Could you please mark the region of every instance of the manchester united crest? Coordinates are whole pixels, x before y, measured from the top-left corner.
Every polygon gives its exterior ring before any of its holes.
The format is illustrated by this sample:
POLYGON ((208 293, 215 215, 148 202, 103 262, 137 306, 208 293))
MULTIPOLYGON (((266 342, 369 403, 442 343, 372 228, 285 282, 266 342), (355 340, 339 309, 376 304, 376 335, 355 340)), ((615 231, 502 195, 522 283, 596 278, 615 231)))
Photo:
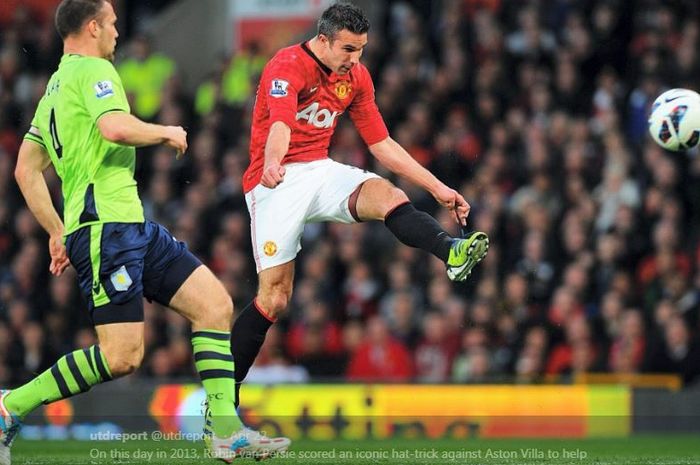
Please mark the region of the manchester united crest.
POLYGON ((342 100, 346 99, 350 95, 352 88, 348 81, 343 80, 336 83, 334 91, 338 98, 342 100))
POLYGON ((263 250, 266 256, 270 257, 274 256, 277 252, 278 248, 275 242, 271 241, 266 241, 263 246, 263 250))

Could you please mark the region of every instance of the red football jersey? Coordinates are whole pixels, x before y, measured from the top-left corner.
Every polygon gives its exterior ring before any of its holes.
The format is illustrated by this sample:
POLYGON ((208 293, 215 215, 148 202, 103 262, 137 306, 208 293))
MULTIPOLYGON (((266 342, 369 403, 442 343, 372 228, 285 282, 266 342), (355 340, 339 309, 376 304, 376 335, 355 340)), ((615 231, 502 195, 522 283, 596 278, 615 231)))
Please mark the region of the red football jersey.
POLYGON ((336 74, 318 60, 305 43, 281 49, 265 66, 258 86, 252 124, 250 150, 250 164, 244 175, 243 182, 244 192, 249 192, 260 182, 264 160, 264 150, 271 124, 280 120, 291 128, 290 148, 281 163, 304 162, 327 158, 330 141, 339 116, 347 109, 355 125, 366 144, 371 145, 388 138, 388 131, 375 102, 373 84, 368 70, 360 63, 356 65, 345 75, 336 74))

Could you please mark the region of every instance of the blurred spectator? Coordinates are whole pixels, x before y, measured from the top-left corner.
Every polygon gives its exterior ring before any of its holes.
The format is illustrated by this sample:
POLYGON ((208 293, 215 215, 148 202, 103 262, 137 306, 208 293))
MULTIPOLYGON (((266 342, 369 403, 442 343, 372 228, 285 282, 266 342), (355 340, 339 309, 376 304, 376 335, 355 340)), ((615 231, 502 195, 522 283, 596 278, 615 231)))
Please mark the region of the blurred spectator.
POLYGON ((622 206, 626 206, 631 208, 635 208, 640 204, 639 192, 635 182, 626 177, 625 169, 621 166, 617 165, 607 167, 603 176, 603 182, 595 189, 594 194, 600 205, 598 216, 596 222, 596 227, 599 232, 604 232, 609 230, 613 225, 618 209, 622 206))
POLYGON ((549 356, 546 367, 546 373, 552 375, 569 374, 573 372, 581 372, 590 371, 594 368, 598 352, 591 338, 591 333, 587 321, 583 315, 572 316, 566 323, 565 330, 565 341, 555 346, 549 356))
POLYGON ((315 301, 304 307, 301 320, 292 324, 287 334, 287 352, 292 360, 298 361, 313 376, 322 376, 329 377, 341 375, 343 366, 340 356, 342 349, 342 338, 340 326, 336 322, 332 321, 329 310, 326 304, 320 301, 315 301))
POLYGON ((256 42, 247 42, 247 48, 234 54, 224 72, 222 77, 221 92, 223 100, 226 104, 237 106, 243 106, 253 93, 256 79, 266 63, 268 58, 261 53, 260 48, 256 42))
POLYGON ((361 381, 406 381, 410 379, 414 372, 410 354, 404 345, 392 338, 384 321, 380 317, 376 316, 369 319, 367 323, 367 334, 365 342, 358 347, 350 361, 347 375, 349 379, 361 381))
POLYGON ((162 100, 167 81, 174 78, 176 74, 176 66, 173 60, 161 53, 152 51, 150 39, 142 34, 132 39, 129 56, 118 64, 117 68, 123 83, 125 91, 133 96, 133 110, 136 115, 145 120, 152 120, 161 108, 162 100))
POLYGON ((415 374, 418 381, 437 383, 448 381, 451 365, 457 349, 447 337, 446 317, 439 313, 433 312, 426 315, 423 319, 423 339, 415 349, 415 374))
POLYGON ((23 358, 16 361, 15 367, 10 360, 10 365, 14 382, 21 383, 25 383, 34 377, 36 372, 41 372, 49 368, 54 362, 54 356, 46 345, 43 328, 37 322, 29 322, 24 327, 20 343, 21 347, 17 346, 15 354, 23 354, 23 358))
POLYGON ((493 380, 491 369, 491 361, 489 351, 482 347, 478 347, 467 350, 464 354, 459 356, 455 362, 452 381, 464 383, 485 383, 493 380))
POLYGON ((418 343, 421 336, 421 332, 418 327, 417 323, 420 317, 417 313, 414 296, 408 292, 404 291, 393 294, 391 300, 385 307, 385 311, 381 316, 387 321, 392 335, 410 349, 414 349, 418 343))
POLYGON ((646 341, 644 330, 644 323, 640 312, 635 309, 628 309, 622 314, 620 328, 619 332, 614 339, 610 348, 609 358, 608 362, 611 370, 620 373, 636 373, 640 371, 645 353, 646 341))
POLYGON ((468 383, 472 383, 485 382, 490 380, 493 373, 493 364, 491 355, 486 345, 488 341, 488 335, 482 328, 476 327, 466 331, 461 342, 461 350, 455 358, 452 368, 451 377, 453 382, 468 383))
POLYGON ((650 356, 645 369, 654 372, 679 373, 685 383, 690 384, 697 380, 700 375, 700 345, 695 337, 692 337, 687 324, 681 316, 673 314, 664 326, 664 336, 663 341, 650 356))
POLYGON ((517 357, 515 368, 516 382, 523 383, 533 383, 539 380, 544 371, 544 360, 548 349, 549 341, 548 334, 544 327, 540 326, 534 326, 528 330, 525 336, 524 344, 517 357))
POLYGON ((291 364, 284 353, 281 333, 277 326, 273 326, 268 332, 260 353, 250 370, 246 379, 251 383, 258 383, 262 384, 275 383, 302 383, 308 381, 309 375, 307 371, 303 367, 291 364))
POLYGON ((344 284, 344 297, 346 312, 346 316, 353 318, 362 317, 367 317, 375 313, 375 300, 378 294, 379 289, 379 285, 372 275, 372 270, 366 262, 362 261, 356 261, 350 265, 349 272, 344 284))

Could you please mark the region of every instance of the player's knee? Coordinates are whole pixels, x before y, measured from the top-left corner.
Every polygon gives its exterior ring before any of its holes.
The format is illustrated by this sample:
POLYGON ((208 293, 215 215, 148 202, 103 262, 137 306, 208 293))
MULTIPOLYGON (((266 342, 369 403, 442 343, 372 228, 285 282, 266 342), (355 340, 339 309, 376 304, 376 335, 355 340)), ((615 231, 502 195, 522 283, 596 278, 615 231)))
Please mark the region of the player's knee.
POLYGON ((404 191, 399 188, 395 186, 391 185, 389 192, 388 199, 389 197, 389 202, 392 206, 394 208, 399 205, 408 202, 409 200, 407 196, 404 191))
POLYGON ((283 292, 278 293, 274 294, 272 299, 271 304, 266 310, 269 317, 276 318, 280 315, 286 312, 290 296, 283 292))
POLYGON ((233 321, 233 303, 231 298, 226 292, 213 298, 205 317, 209 320, 207 327, 226 330, 230 329, 233 321))
POLYGON ((385 180, 386 184, 385 186, 385 191, 381 198, 385 199, 383 203, 384 209, 383 216, 384 216, 397 207, 409 201, 407 196, 404 191, 399 188, 395 186, 390 182, 385 180))
POLYGON ((276 318, 286 311, 291 296, 292 290, 286 286, 282 285, 276 285, 263 292, 258 295, 258 304, 267 315, 272 318, 276 318))
POLYGON ((144 354, 144 350, 143 345, 139 346, 133 346, 121 347, 119 350, 113 351, 105 354, 108 362, 109 368, 113 378, 124 376, 132 373, 141 366, 144 354))
POLYGON ((399 204, 408 201, 408 198, 404 191, 397 187, 390 181, 386 179, 380 178, 379 179, 368 181, 369 182, 374 182, 370 192, 377 197, 383 199, 386 204, 399 204))
POLYGON ((233 322, 234 306, 231 297, 227 294, 222 302, 220 311, 221 313, 220 318, 230 326, 233 322))

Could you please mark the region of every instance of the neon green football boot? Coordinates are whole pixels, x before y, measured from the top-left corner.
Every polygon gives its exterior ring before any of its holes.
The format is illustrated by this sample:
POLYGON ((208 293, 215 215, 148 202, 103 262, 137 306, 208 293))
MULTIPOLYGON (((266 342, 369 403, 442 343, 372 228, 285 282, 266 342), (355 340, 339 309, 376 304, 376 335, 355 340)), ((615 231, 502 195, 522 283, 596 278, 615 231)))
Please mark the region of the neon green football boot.
POLYGON ((446 264, 447 268, 447 274, 450 280, 455 281, 465 281, 470 274, 472 270, 487 254, 489 246, 489 240, 487 235, 482 232, 470 232, 465 238, 459 239, 455 239, 451 246, 448 260, 446 264))
POLYGON ((0 390, 0 465, 11 465, 11 457, 10 448, 22 425, 21 421, 18 417, 7 410, 4 400, 10 392, 9 390, 0 390))

